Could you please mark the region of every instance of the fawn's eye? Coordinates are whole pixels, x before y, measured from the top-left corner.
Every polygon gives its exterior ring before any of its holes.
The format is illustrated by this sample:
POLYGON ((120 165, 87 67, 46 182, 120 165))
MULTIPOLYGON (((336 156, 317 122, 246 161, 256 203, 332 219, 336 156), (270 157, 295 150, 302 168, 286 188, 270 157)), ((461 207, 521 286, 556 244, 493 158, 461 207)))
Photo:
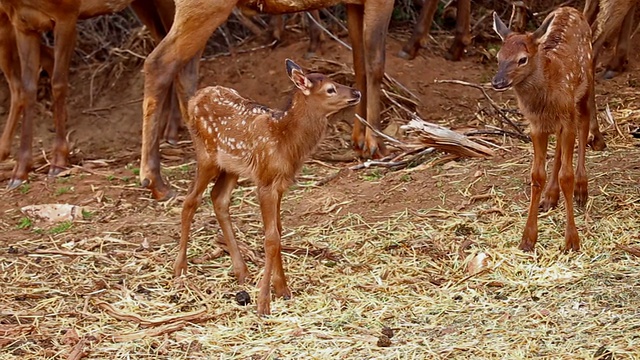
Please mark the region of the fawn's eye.
POLYGON ((336 92, 336 91, 335 87, 332 86, 327 88, 327 93, 330 94, 335 94, 336 92))
POLYGON ((518 61, 518 65, 523 66, 521 65, 525 65, 528 61, 528 57, 524 56, 526 57, 521 57, 518 61))

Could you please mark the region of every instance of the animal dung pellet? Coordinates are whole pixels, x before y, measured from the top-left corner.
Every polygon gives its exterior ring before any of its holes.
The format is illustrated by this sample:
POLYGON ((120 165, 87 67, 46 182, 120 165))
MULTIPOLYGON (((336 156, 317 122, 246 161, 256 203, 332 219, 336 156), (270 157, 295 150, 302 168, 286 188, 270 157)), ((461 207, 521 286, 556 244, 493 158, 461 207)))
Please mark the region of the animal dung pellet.
POLYGON ((251 303, 251 298, 249 294, 245 291, 243 290, 236 293, 235 298, 237 303, 242 306, 245 306, 251 303))
POLYGON ((380 335, 377 342, 377 346, 382 347, 387 347, 391 346, 391 341, 389 337, 385 335, 380 335))

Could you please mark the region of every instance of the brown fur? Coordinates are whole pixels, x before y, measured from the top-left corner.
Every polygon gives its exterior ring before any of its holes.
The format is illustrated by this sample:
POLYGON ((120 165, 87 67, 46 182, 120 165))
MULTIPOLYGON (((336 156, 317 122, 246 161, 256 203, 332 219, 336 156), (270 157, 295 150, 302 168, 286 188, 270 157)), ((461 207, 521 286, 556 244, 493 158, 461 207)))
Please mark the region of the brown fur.
MULTIPOLYGON (((20 119, 24 108, 22 101, 22 84, 20 62, 16 41, 15 32, 8 17, 0 7, 0 67, 7 81, 9 88, 11 100, 9 114, 0 141, 0 161, 6 160, 10 153, 13 135, 20 119)), ((41 45, 39 65, 50 75, 53 67, 53 57, 52 50, 45 45, 41 45)))
POLYGON ((567 217, 565 233, 565 250, 579 250, 580 244, 573 213, 574 175, 572 163, 575 138, 578 134, 578 161, 575 191, 576 201, 579 206, 585 206, 588 197, 585 155, 590 125, 594 136, 595 147, 605 146, 595 119, 595 106, 591 43, 591 30, 583 15, 573 8, 563 7, 552 12, 536 32, 524 34, 511 32, 494 13, 494 27, 504 42, 498 54, 499 69, 492 82, 495 88, 502 90, 512 87, 516 93, 520 109, 529 121, 534 149, 534 159, 531 172, 531 200, 528 218, 520 246, 521 250, 532 251, 537 240, 537 218, 542 189, 546 183, 545 161, 549 134, 556 134, 558 139, 551 178, 546 187, 541 205, 544 210, 557 206, 560 187, 564 195, 567 217))
POLYGON ((636 0, 588 0, 585 4, 584 13, 592 27, 594 32, 593 36, 594 42, 594 66, 596 66, 601 54, 605 43, 612 43, 614 51, 612 56, 604 66, 605 70, 604 75, 605 78, 611 78, 625 70, 628 62, 628 54, 636 4, 636 0))
MULTIPOLYGON (((54 34, 54 57, 53 68, 50 72, 53 101, 53 114, 56 133, 49 174, 56 175, 68 166, 69 147, 66 137, 66 120, 67 116, 66 101, 68 90, 68 75, 70 59, 75 45, 77 20, 120 11, 130 4, 158 41, 167 31, 173 18, 173 4, 171 0, 81 0, 0 0, 0 9, 10 19, 15 35, 12 45, 8 37, 1 46, 14 48, 16 43, 20 62, 12 65, 14 69, 21 69, 21 88, 12 87, 12 97, 15 97, 23 116, 21 140, 16 164, 8 188, 15 188, 27 179, 32 166, 32 150, 34 106, 36 100, 37 82, 42 55, 41 40, 41 33, 52 30, 54 34)), ((169 128, 168 137, 176 140, 179 117, 177 112, 167 108, 166 115, 171 117, 173 125, 169 128)), ((5 130, 6 137, 2 138, 1 147, 10 148, 10 142, 15 125, 10 125, 5 130)), ((13 118, 7 122, 11 124, 17 121, 13 118)))
MULTIPOLYGON (((143 104, 143 134, 140 179, 142 185, 149 188, 156 199, 164 199, 172 196, 172 191, 160 174, 158 131, 158 116, 160 116, 170 81, 177 78, 178 80, 182 110, 186 117, 186 100, 195 93, 198 62, 207 40, 216 28, 226 20, 236 5, 243 8, 275 15, 294 12, 314 10, 338 4, 342 2, 346 4, 349 34, 352 46, 356 86, 363 94, 363 100, 356 106, 356 112, 379 129, 381 112, 380 89, 384 73, 385 53, 385 40, 394 2, 393 0, 253 0, 177 0, 175 23, 167 36, 146 59, 144 67, 145 75, 145 92, 143 104)), ((354 121, 352 140, 355 149, 364 157, 378 157, 387 153, 384 144, 370 129, 366 128, 358 121, 354 121)))
MULTIPOLYGON (((417 55, 418 51, 421 47, 425 47, 428 40, 428 36, 439 1, 437 0, 426 0, 422 8, 418 19, 415 25, 411 38, 407 41, 398 55, 400 57, 409 60, 414 59, 417 55)), ((446 55, 447 60, 459 61, 466 47, 471 43, 470 22, 470 0, 458 0, 456 6, 456 23, 455 36, 453 42, 446 55)))
POLYGON ((290 297, 291 293, 287 287, 280 252, 280 239, 282 231, 280 220, 280 204, 283 192, 290 186, 304 161, 324 136, 328 116, 346 107, 356 104, 360 99, 360 93, 356 90, 333 82, 321 74, 304 75, 298 66, 288 60, 288 69, 292 80, 297 87, 292 97, 291 105, 283 111, 270 109, 240 96, 235 90, 218 86, 203 88, 188 103, 189 118, 186 122, 191 134, 196 151, 197 167, 196 178, 183 204, 180 248, 174 267, 174 276, 179 277, 187 268, 186 254, 191 222, 203 192, 211 181, 216 180, 211 195, 216 215, 231 256, 235 275, 240 283, 244 282, 248 274, 247 268, 237 246, 229 215, 229 206, 232 191, 239 176, 250 178, 256 184, 265 230, 265 249, 266 259, 264 276, 260 284, 260 294, 258 300, 258 314, 270 314, 270 289, 272 273, 276 296, 290 297))

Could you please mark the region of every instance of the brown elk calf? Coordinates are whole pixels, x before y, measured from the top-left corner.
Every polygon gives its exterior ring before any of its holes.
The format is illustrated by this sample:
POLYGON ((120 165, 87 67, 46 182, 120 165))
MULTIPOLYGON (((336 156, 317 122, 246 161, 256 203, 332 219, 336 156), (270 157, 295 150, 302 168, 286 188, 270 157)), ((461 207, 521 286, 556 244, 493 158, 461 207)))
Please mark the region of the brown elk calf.
POLYGON ((240 176, 249 177, 256 185, 265 232, 265 267, 264 276, 259 285, 258 314, 270 314, 270 288, 272 276, 276 296, 290 297, 291 293, 287 286, 280 252, 282 228, 280 217, 280 205, 283 193, 291 184, 306 158, 323 138, 329 116, 360 101, 360 91, 335 83, 321 74, 305 74, 293 61, 286 59, 287 72, 295 87, 290 104, 284 111, 270 109, 240 96, 235 90, 218 86, 209 87, 199 90, 188 104, 189 117, 185 122, 190 131, 196 152, 197 165, 196 177, 184 202, 182 213, 180 246, 174 267, 174 276, 179 277, 187 268, 186 252, 191 223, 202 194, 210 182, 215 179, 215 184, 211 191, 211 198, 216 216, 232 259, 234 272, 240 284, 246 280, 248 270, 238 248, 230 219, 229 208, 232 192, 240 176))
POLYGON ((578 206, 585 206, 588 197, 585 155, 590 127, 594 137, 594 147, 604 147, 604 141, 599 131, 595 117, 594 81, 592 63, 591 30, 582 13, 571 7, 561 7, 549 14, 542 24, 534 33, 513 33, 494 12, 494 28, 504 42, 498 54, 498 72, 492 80, 493 87, 498 90, 514 89, 521 110, 530 123, 530 130, 534 151, 534 156, 531 173, 531 199, 527 221, 519 248, 525 251, 533 251, 538 233, 537 219, 539 205, 545 210, 557 206, 560 188, 564 196, 566 209, 565 250, 579 250, 580 244, 578 233, 575 225, 573 208, 574 186, 573 154, 576 135, 578 135, 578 163, 575 178, 575 198, 578 206), (548 139, 550 134, 556 134, 557 143, 551 177, 544 191, 544 198, 540 204, 542 191, 546 181, 545 167, 548 139))

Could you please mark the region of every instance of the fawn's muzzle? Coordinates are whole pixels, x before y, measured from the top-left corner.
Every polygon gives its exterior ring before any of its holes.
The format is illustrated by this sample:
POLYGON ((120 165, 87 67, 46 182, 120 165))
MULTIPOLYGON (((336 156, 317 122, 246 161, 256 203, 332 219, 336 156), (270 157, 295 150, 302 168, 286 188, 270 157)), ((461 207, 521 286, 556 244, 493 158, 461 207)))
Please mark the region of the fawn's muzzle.
POLYGON ((352 94, 354 98, 349 100, 348 103, 351 105, 359 103, 361 99, 361 92, 357 90, 353 89, 352 92, 352 94))
POLYGON ((499 73, 494 77, 492 79, 491 83, 493 88, 498 91, 503 91, 509 89, 511 86, 512 82, 510 81, 499 73))

